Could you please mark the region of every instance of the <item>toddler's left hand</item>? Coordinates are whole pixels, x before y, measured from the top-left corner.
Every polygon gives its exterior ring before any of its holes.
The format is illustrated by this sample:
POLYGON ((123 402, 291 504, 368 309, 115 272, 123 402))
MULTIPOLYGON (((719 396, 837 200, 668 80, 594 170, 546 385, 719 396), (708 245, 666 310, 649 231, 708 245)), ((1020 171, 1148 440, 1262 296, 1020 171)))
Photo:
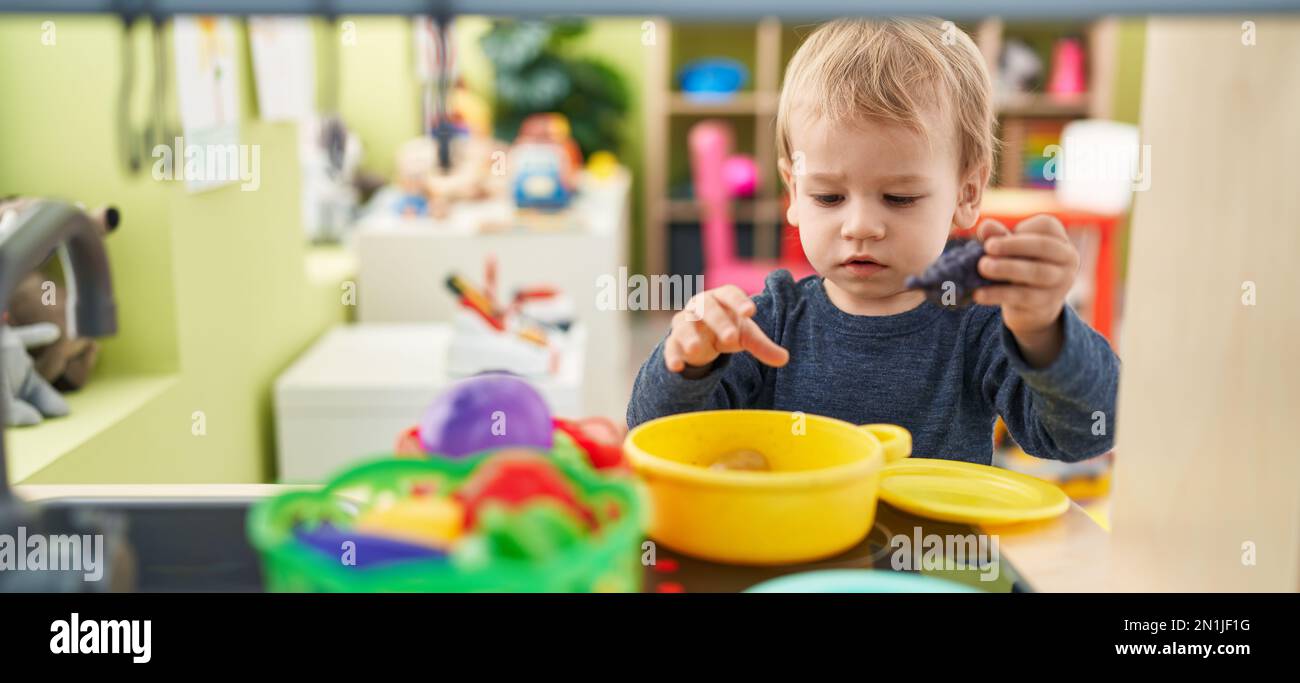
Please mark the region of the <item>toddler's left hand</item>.
POLYGON ((983 243, 986 255, 980 259, 978 270, 984 277, 1010 283, 979 288, 974 293, 975 303, 1001 306, 1003 322, 1016 338, 1029 361, 1050 362, 1059 350, 1061 341, 1060 317, 1080 263, 1079 255, 1060 221, 1052 216, 1044 214, 1031 217, 1019 223, 1013 232, 1000 223, 990 220, 980 226, 977 235, 983 243))

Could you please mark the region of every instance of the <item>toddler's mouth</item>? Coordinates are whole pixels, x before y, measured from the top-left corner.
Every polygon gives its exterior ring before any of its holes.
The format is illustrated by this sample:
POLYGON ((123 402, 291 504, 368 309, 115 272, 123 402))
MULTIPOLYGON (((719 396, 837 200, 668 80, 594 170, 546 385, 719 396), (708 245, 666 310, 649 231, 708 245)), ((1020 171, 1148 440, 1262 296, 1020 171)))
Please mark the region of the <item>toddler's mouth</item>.
POLYGON ((841 263, 842 267, 852 275, 856 277, 870 277, 885 269, 887 267, 869 256, 852 256, 841 263))

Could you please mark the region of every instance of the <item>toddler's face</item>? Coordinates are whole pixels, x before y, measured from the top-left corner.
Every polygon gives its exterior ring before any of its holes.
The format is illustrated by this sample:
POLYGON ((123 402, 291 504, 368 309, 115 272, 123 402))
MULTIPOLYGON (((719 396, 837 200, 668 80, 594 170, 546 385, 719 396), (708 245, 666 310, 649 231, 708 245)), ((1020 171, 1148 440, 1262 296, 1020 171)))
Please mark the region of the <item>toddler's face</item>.
POLYGON ((793 162, 781 161, 782 174, 793 191, 787 219, 798 228, 804 250, 812 266, 825 278, 828 295, 840 309, 859 315, 883 315, 907 311, 924 301, 922 292, 903 289, 905 276, 922 272, 941 252, 952 227, 969 228, 977 218, 980 193, 987 178, 987 167, 961 174, 955 134, 943 114, 928 111, 921 119, 927 135, 893 124, 869 120, 841 123, 828 122, 801 109, 794 111, 789 125, 793 162))

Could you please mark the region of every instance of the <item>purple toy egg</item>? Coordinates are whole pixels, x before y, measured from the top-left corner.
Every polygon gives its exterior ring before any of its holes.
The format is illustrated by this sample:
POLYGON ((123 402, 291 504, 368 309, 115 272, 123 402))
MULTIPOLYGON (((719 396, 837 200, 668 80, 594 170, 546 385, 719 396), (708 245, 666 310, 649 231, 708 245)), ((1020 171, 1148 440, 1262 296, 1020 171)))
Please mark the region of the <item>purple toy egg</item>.
POLYGON ((343 559, 345 551, 343 543, 348 542, 354 543, 350 550, 356 567, 360 568, 394 562, 436 559, 446 559, 446 553, 434 548, 338 528, 326 523, 310 530, 302 528, 295 529, 295 537, 302 543, 324 554, 343 559))
POLYGON ((437 398, 425 412, 419 426, 419 436, 423 450, 427 453, 453 457, 460 457, 483 451, 511 447, 535 447, 546 451, 552 447, 553 427, 551 414, 543 398, 529 383, 515 376, 503 374, 487 374, 459 381, 437 398))

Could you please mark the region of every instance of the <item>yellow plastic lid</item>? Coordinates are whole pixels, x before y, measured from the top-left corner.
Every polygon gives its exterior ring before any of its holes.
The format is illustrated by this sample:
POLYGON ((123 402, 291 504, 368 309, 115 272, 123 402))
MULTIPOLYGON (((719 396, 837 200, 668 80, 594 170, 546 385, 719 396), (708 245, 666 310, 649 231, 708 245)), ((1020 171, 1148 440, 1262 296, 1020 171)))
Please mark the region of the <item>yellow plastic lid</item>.
POLYGON ((916 515, 939 520, 975 524, 1005 524, 1048 519, 1061 515, 1069 508, 1070 500, 1061 489, 1049 483, 1024 474, 982 464, 936 459, 909 458, 888 463, 881 472, 880 498, 893 506, 916 515))

